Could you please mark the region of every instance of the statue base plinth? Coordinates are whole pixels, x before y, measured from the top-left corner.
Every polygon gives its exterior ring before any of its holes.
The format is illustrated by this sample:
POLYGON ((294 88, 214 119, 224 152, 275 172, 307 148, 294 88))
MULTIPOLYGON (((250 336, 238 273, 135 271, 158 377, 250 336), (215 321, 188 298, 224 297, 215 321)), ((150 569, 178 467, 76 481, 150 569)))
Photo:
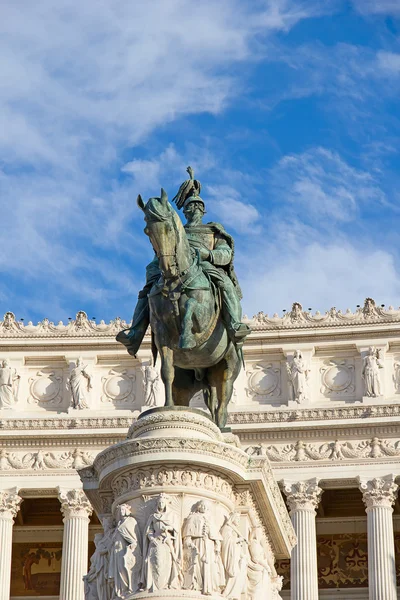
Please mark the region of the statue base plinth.
POLYGON ((181 589, 175 590, 166 590, 150 592, 139 592, 135 594, 127 596, 124 600, 157 600, 162 599, 185 600, 223 600, 223 595, 207 595, 200 593, 202 592, 181 589))
MULTIPOLYGON (((137 538, 136 555, 131 562, 138 565, 136 584, 146 584, 146 578, 157 577, 158 569, 167 569, 161 579, 175 582, 174 589, 166 587, 160 591, 125 594, 126 599, 171 598, 178 600, 192 598, 221 599, 219 591, 228 585, 221 557, 228 555, 220 548, 226 543, 227 531, 238 539, 234 555, 238 558, 237 575, 243 577, 243 586, 247 585, 246 573, 239 574, 239 560, 242 546, 244 551, 257 528, 257 540, 273 568, 274 558, 288 558, 296 540, 288 513, 266 457, 251 457, 242 450, 237 436, 222 432, 202 410, 180 407, 148 409, 129 428, 127 439, 101 452, 96 458, 93 465, 79 471, 85 491, 100 518, 112 517, 117 525, 129 520, 137 538), (200 569, 212 569, 200 577, 212 582, 215 592, 206 594, 188 589, 176 589, 176 582, 181 586, 190 587, 194 564, 200 569), (198 561, 198 556, 206 556, 206 560, 198 561)), ((280 598, 273 593, 272 578, 265 569, 265 597, 280 598)))

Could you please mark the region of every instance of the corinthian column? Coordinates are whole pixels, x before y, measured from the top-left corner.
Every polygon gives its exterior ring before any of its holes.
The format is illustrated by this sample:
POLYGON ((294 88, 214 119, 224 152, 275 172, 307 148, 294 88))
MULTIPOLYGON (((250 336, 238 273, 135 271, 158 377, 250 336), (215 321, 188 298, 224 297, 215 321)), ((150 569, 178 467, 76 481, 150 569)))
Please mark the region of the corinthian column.
POLYGON ((12 545, 12 535, 14 520, 23 499, 16 493, 16 489, 13 490, 8 490, 0 491, 0 548, 0 597, 5 599, 10 597, 11 567, 12 545))
POLYGON ((61 503, 61 510, 64 516, 64 525, 62 555, 60 595, 60 600, 84 600, 84 586, 82 578, 87 573, 88 563, 88 546, 89 518, 92 512, 92 508, 83 490, 79 489, 66 490, 59 488, 58 496, 61 503))
POLYGON ((283 489, 287 497, 292 523, 297 536, 297 545, 293 548, 291 558, 291 600, 318 600, 318 582, 317 559, 316 526, 315 520, 317 507, 323 490, 317 486, 318 482, 315 478, 307 481, 292 483, 283 481, 283 489))
POLYGON ((359 479, 359 488, 363 494, 363 500, 366 507, 368 539, 368 562, 369 600, 397 600, 395 561, 395 552, 392 513, 398 487, 394 482, 394 475, 387 476, 370 480, 359 479))

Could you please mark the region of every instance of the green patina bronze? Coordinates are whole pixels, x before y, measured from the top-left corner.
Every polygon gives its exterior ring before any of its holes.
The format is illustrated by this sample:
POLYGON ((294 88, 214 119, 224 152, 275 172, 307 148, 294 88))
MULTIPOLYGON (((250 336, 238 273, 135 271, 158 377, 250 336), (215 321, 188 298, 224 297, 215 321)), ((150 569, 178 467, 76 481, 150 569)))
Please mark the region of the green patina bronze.
POLYGON ((135 356, 149 324, 152 332, 153 352, 156 360, 157 352, 161 355, 161 376, 165 386, 166 406, 178 405, 187 407, 196 391, 203 390, 205 401, 213 419, 221 428, 225 426, 227 418, 227 407, 233 393, 233 384, 239 373, 242 362, 242 344, 250 330, 241 320, 241 292, 233 266, 234 240, 219 223, 202 223, 205 212, 205 204, 199 195, 201 188, 200 182, 194 179, 192 169, 188 167, 190 179, 183 184, 174 199, 178 208, 182 208, 187 221, 185 227, 168 200, 166 192, 162 189, 160 197, 150 198, 146 204, 138 195, 138 205, 144 212, 146 224, 145 232, 149 237, 155 252, 155 257, 146 270, 146 285, 140 293, 130 328, 119 333, 116 339, 126 346, 129 353, 135 356))

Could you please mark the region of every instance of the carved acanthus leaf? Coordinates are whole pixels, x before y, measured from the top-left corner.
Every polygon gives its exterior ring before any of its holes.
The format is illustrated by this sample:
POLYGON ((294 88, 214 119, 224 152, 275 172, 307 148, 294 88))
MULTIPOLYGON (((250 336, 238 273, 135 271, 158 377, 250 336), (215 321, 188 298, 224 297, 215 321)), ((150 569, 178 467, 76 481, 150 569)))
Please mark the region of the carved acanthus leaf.
POLYGON ((359 479, 359 488, 363 495, 363 500, 367 510, 377 507, 392 507, 396 499, 398 485, 394 481, 394 475, 389 475, 381 478, 375 478, 371 480, 367 480, 359 479))
POLYGON ((5 491, 0 491, 0 514, 6 514, 12 518, 15 517, 19 509, 22 499, 16 492, 4 490, 5 491))

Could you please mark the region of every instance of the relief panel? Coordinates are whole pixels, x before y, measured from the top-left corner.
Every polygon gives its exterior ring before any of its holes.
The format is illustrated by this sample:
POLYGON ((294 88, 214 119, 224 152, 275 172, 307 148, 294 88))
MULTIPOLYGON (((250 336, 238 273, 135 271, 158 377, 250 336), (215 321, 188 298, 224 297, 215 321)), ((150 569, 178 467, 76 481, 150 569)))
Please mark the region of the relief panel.
POLYGON ((261 362, 252 365, 251 369, 246 372, 247 376, 247 385, 245 390, 248 398, 265 403, 269 400, 272 400, 280 398, 282 394, 281 385, 281 364, 278 362, 261 362))
POLYGON ((330 398, 353 398, 356 392, 355 377, 355 370, 354 359, 350 358, 332 358, 324 360, 319 369, 320 373, 320 391, 323 396, 330 398))
POLYGON ((63 403, 63 371, 47 368, 38 371, 28 379, 29 387, 29 392, 28 403, 39 405, 43 407, 56 407, 63 403))
POLYGON ((109 370, 108 374, 102 377, 102 392, 101 401, 104 403, 112 403, 118 406, 135 403, 135 387, 136 375, 133 369, 116 368, 109 370))

